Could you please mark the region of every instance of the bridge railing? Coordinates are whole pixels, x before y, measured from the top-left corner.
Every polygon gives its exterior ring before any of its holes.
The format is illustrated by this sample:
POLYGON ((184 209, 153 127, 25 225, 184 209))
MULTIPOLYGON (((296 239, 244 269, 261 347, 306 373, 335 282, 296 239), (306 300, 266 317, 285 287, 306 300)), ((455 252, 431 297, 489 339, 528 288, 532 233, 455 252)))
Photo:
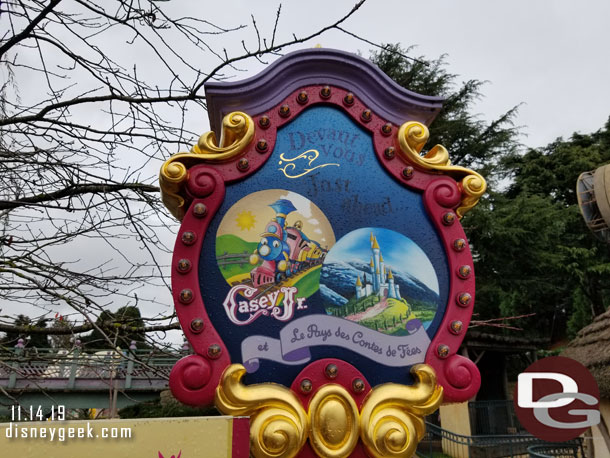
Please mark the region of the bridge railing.
POLYGON ((73 349, 25 348, 21 339, 15 348, 0 352, 0 387, 11 389, 22 388, 33 388, 32 381, 56 388, 73 389, 81 380, 123 380, 122 386, 127 389, 139 386, 167 384, 170 371, 178 359, 186 355, 187 351, 177 352, 169 352, 156 349, 137 349, 134 341, 128 350, 99 350, 83 349, 78 343, 73 349))

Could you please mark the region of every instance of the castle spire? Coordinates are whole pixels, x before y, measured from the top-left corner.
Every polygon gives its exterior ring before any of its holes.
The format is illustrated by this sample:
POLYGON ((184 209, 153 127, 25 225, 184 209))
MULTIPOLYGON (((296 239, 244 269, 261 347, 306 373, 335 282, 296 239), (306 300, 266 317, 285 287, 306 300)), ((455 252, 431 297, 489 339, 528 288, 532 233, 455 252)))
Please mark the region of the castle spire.
POLYGON ((398 287, 394 282, 394 278, 392 272, 390 267, 390 269, 387 277, 388 279, 388 296, 394 299, 400 299, 399 290, 398 292, 398 287))
POLYGON ((376 238, 375 236, 373 240, 373 244, 372 248, 374 249, 378 249, 380 248, 376 238))
POLYGON ((362 284, 360 280, 360 276, 358 275, 355 287, 356 291, 356 299, 361 299, 365 293, 365 291, 363 291, 362 284))
POLYGON ((381 283, 386 283, 387 281, 387 273, 383 257, 381 253, 381 251, 379 251, 379 266, 381 273, 381 283))

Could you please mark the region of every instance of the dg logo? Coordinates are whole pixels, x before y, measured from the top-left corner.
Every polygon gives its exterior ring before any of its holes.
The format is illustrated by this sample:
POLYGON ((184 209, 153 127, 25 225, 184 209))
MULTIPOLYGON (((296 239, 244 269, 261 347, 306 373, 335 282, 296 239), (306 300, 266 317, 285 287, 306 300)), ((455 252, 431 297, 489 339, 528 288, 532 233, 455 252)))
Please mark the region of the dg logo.
POLYGON ((600 422, 599 401, 599 390, 595 380, 589 371, 581 364, 574 360, 564 357, 548 357, 535 362, 519 375, 514 397, 515 411, 522 425, 531 433, 537 437, 550 442, 561 442, 576 438, 589 428, 600 422))

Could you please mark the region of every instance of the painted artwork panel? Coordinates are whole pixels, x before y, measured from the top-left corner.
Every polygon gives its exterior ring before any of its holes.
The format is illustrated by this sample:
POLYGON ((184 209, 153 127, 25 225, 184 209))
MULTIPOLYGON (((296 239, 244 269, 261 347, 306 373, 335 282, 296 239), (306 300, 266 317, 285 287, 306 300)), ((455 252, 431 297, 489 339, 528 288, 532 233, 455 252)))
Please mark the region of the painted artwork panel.
POLYGON ((247 325, 261 316, 270 316, 280 321, 289 321, 293 317, 295 307, 302 311, 306 309, 305 299, 318 291, 321 268, 329 249, 335 242, 333 230, 327 218, 315 204, 302 195, 287 190, 271 189, 252 193, 241 199, 224 215, 216 235, 216 258, 220 271, 231 288, 224 302, 225 308, 232 322, 237 325, 247 325))
POLYGON ((422 326, 428 330, 440 305, 438 278, 428 257, 410 238, 389 229, 371 227, 358 229, 347 234, 331 249, 326 257, 321 271, 320 290, 326 313, 330 315, 343 318, 384 334, 396 336, 408 335, 410 331, 422 326))
POLYGON ((208 229, 199 263, 201 292, 209 318, 223 339, 233 362, 243 363, 247 370, 245 383, 276 382, 289 386, 300 371, 311 361, 331 357, 345 360, 359 369, 372 385, 392 381, 404 383, 409 381, 409 366, 423 361, 430 341, 438 330, 448 299, 448 272, 446 255, 440 239, 424 208, 421 194, 405 187, 385 171, 376 157, 371 136, 338 108, 314 105, 278 131, 274 149, 264 166, 248 179, 228 184, 224 202, 208 229), (339 260, 340 246, 360 231, 365 234, 364 247, 369 250, 362 263, 370 262, 370 232, 376 236, 389 271, 379 285, 387 283, 390 266, 400 298, 390 297, 388 285, 384 287, 386 323, 382 327, 362 316, 351 320, 332 309, 338 305, 329 299, 331 290, 348 300, 352 299, 343 289, 353 291, 357 278, 351 276, 340 286, 324 279, 324 273, 330 273, 335 251, 339 260), (264 260, 263 238, 268 244, 276 241, 280 225, 297 229, 297 221, 301 222, 300 232, 318 243, 323 259, 307 276, 308 285, 292 282, 300 274, 292 263, 290 248, 280 250, 274 259, 264 260), (266 278, 252 278, 252 272, 267 261, 277 263, 268 269, 266 278), (274 218, 278 222, 278 212, 286 215, 274 232, 267 228, 274 218), (295 210, 287 211, 280 200, 290 201, 295 210), (394 258, 407 257, 415 264, 405 264, 394 258), (287 296, 292 311, 285 310, 287 296))

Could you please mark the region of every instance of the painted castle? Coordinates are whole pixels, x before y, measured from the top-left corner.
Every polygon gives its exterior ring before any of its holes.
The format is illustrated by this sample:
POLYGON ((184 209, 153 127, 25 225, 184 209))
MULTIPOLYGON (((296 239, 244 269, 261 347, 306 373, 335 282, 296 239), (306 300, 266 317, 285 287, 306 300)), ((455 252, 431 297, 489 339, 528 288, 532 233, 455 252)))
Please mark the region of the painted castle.
POLYGON ((362 272, 363 276, 362 282, 359 274, 355 285, 356 293, 356 299, 360 299, 374 294, 383 297, 387 297, 397 299, 401 299, 399 285, 395 284, 393 275, 391 270, 385 265, 377 239, 371 231, 370 241, 372 254, 370 264, 370 275, 372 283, 368 282, 367 272, 362 272))

